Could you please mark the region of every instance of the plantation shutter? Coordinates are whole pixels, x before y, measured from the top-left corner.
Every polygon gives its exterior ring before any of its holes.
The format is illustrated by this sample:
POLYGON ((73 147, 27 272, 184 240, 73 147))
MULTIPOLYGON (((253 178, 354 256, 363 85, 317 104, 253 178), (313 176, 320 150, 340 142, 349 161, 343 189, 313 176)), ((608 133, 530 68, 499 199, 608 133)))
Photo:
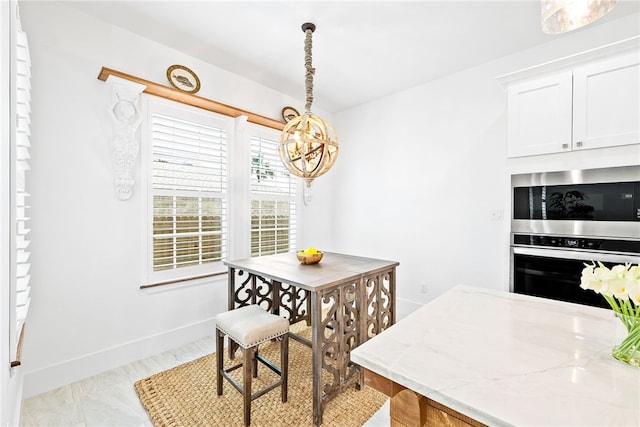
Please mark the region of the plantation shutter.
POLYGON ((152 147, 151 151, 152 163, 153 231, 153 272, 180 269, 221 261, 227 254, 227 130, 205 123, 183 119, 171 115, 154 112, 151 117, 152 147))
POLYGON ((31 120, 30 71, 31 62, 26 34, 20 30, 16 32, 16 125, 14 150, 15 168, 15 186, 13 203, 15 227, 13 231, 15 243, 14 253, 16 258, 12 265, 15 270, 15 334, 12 338, 11 343, 13 354, 17 354, 20 337, 26 320, 30 302, 30 276, 29 227, 28 205, 29 195, 27 191, 26 173, 29 169, 30 127, 31 120))
POLYGON ((289 252, 296 249, 296 180, 283 165, 277 153, 278 141, 254 135, 251 139, 251 177, 250 181, 251 203, 251 256, 258 256, 289 252))

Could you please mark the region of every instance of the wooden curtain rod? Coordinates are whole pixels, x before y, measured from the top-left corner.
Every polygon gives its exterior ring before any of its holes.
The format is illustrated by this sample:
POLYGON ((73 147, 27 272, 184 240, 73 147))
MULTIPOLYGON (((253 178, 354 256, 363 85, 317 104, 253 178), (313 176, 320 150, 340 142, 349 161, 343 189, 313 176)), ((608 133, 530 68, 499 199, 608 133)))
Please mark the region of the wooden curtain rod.
POLYGON ((246 121, 278 130, 282 130, 285 124, 277 120, 243 110, 215 101, 204 98, 153 82, 102 66, 98 79, 104 81, 111 75, 135 82, 146 86, 144 92, 150 94, 217 113, 233 117, 245 115, 249 118, 246 121))

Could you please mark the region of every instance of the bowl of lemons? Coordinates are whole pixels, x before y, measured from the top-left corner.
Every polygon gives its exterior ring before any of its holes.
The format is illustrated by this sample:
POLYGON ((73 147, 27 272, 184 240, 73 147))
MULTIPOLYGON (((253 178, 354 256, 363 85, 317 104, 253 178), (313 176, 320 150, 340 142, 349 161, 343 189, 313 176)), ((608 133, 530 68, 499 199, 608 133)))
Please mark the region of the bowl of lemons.
POLYGON ((296 255, 301 264, 315 264, 319 263, 323 256, 322 252, 313 247, 309 247, 305 249, 297 251, 296 255))

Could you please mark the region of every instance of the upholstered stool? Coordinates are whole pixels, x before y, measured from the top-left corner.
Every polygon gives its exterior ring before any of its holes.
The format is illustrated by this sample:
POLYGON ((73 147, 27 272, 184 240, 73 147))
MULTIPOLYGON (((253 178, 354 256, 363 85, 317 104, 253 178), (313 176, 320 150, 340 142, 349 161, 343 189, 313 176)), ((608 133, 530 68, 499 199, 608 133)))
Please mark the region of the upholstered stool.
POLYGON ((281 387, 281 402, 287 402, 288 366, 288 346, 289 320, 267 312, 257 305, 250 305, 219 314, 216 318, 216 353, 217 365, 216 369, 217 395, 223 395, 223 377, 229 381, 243 396, 244 426, 250 426, 251 402, 266 393, 279 386, 281 387), (252 377, 257 378, 258 360, 279 376, 278 380, 256 392, 252 393, 252 377), (258 353, 258 345, 278 337, 281 341, 281 353, 280 368, 258 353), (224 369, 224 335, 237 344, 242 351, 242 362, 224 369), (229 373, 241 367, 243 368, 243 385, 239 384, 229 373))

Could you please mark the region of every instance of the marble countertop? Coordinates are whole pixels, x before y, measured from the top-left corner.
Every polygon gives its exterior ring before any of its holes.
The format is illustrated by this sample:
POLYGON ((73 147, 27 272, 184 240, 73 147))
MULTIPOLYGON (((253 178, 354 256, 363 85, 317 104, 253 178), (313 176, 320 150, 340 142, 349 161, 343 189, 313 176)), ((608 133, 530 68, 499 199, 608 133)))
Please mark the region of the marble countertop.
POLYGON ((458 285, 406 317, 379 335, 362 344, 351 352, 351 361, 490 426, 640 426, 640 369, 629 366, 613 358, 610 350, 624 335, 624 328, 609 310, 503 292, 458 285))

